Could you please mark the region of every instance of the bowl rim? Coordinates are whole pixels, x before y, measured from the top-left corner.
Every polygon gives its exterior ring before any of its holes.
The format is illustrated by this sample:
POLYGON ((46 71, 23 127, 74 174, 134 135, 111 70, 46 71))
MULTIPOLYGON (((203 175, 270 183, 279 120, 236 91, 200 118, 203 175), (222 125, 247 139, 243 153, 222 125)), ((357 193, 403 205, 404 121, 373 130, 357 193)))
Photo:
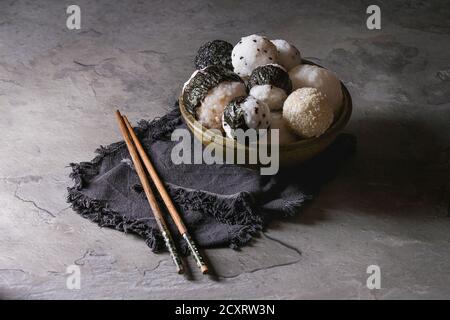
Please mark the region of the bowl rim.
MULTIPOLYGON (((346 86, 340 81, 343 94, 343 103, 337 119, 332 124, 323 134, 318 137, 305 138, 297 141, 286 144, 280 144, 278 145, 280 149, 290 149, 308 145, 325 140, 334 135, 345 127, 351 116, 353 107, 352 104, 352 98, 346 86)), ((181 93, 179 97, 179 107, 183 118, 187 125, 188 123, 195 124, 195 127, 201 128, 202 136, 211 142, 218 143, 222 145, 237 145, 248 150, 248 146, 237 144, 236 140, 230 138, 216 133, 205 127, 198 122, 193 115, 189 113, 185 107, 183 99, 183 94, 181 93)), ((301 64, 307 64, 314 65, 326 69, 326 68, 308 60, 303 59, 301 64)), ((188 124, 188 127, 192 130, 196 130, 191 128, 188 124)))

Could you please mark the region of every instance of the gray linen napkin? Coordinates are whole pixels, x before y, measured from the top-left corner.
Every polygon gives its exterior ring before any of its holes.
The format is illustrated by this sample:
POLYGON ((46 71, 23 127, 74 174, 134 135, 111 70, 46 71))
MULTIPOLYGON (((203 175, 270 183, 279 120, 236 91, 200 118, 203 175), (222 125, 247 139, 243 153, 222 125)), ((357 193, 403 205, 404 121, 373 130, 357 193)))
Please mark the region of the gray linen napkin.
MULTIPOLYGON (((281 170, 274 176, 262 176, 259 171, 235 165, 173 164, 170 157, 172 148, 177 142, 170 141, 170 133, 177 128, 186 128, 179 111, 177 107, 163 117, 150 121, 141 120, 135 130, 142 144, 152 159, 159 174, 165 183, 191 234, 200 247, 230 246, 235 249, 245 244, 272 219, 290 216, 298 212, 320 187, 335 174, 341 162, 355 150, 356 138, 349 134, 341 134, 327 150, 317 157, 293 170, 285 171, 281 170)), ((163 250, 164 244, 137 176, 130 161, 130 157, 125 145, 122 141, 97 149, 98 154, 91 162, 72 163, 71 177, 74 181, 74 186, 68 188, 68 200, 76 212, 103 227, 110 227, 120 231, 133 233, 142 237, 153 251, 163 250)), ((172 234, 184 253, 188 250, 178 236, 170 217, 166 215, 172 230, 172 234)))

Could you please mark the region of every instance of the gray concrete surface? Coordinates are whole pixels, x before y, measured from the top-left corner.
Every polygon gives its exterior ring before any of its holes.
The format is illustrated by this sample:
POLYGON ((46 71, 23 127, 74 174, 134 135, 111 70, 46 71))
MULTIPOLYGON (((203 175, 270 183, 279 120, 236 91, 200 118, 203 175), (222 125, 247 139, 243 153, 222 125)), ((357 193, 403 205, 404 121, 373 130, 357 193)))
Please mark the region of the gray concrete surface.
POLYGON ((0 298, 38 299, 135 298, 153 299, 190 298, 270 298, 405 299, 450 298, 450 221, 449 214, 450 182, 450 9, 446 1, 377 1, 382 11, 382 30, 369 31, 365 26, 367 1, 338 2, 312 1, 308 4, 300 1, 185 1, 48 1, 0 0, 0 298), (118 105, 133 121, 163 115, 192 71, 195 51, 205 41, 217 38, 237 42, 239 37, 253 32, 290 40, 299 47, 304 55, 336 71, 352 93, 355 110, 347 131, 355 133, 359 140, 358 152, 306 210, 297 217, 275 223, 250 246, 237 253, 229 249, 208 250, 207 254, 217 270, 218 278, 203 277, 196 271, 189 279, 176 275, 167 254, 153 255, 137 237, 98 227, 75 214, 65 202, 66 186, 70 185, 68 163, 92 159, 94 148, 120 139, 112 112, 118 105), (66 7, 73 2, 81 6, 82 30, 72 32, 65 27, 66 7), (66 286, 66 267, 73 264, 81 267, 81 290, 69 290, 66 286), (366 267, 374 264, 381 267, 381 290, 368 290, 366 267))

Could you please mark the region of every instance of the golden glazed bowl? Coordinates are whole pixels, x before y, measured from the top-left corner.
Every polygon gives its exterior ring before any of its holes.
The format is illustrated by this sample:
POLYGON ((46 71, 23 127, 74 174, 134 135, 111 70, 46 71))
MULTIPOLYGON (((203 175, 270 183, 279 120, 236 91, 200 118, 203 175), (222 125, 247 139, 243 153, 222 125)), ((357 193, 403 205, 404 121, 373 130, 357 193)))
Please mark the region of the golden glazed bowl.
MULTIPOLYGON (((352 100, 347 88, 341 82, 343 95, 343 104, 341 108, 340 113, 325 133, 318 137, 303 139, 287 144, 279 145, 279 154, 280 166, 284 167, 297 165, 317 155, 327 148, 335 139, 340 132, 344 129, 350 118, 352 111, 352 100)), ((186 109, 181 95, 179 99, 179 106, 183 119, 196 138, 201 141, 203 145, 215 144, 214 148, 218 147, 223 148, 225 153, 228 147, 232 146, 236 155, 238 149, 243 149, 248 153, 248 147, 238 143, 234 140, 216 133, 202 126, 186 109)), ((302 63, 311 63, 305 61, 302 63)))

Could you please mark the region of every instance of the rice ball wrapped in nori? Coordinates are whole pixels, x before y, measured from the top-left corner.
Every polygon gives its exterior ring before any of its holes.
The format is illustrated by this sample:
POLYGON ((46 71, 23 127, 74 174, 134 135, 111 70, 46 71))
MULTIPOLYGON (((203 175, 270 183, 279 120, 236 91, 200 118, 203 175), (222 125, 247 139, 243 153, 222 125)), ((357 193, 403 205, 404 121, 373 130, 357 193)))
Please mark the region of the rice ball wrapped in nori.
POLYGON ((315 88, 300 88, 290 94, 286 100, 283 107, 283 117, 286 121, 289 127, 297 134, 304 138, 317 137, 324 133, 329 128, 333 121, 333 111, 326 97, 322 92, 315 88))
POLYGON ((231 53, 233 49, 233 45, 225 41, 221 40, 214 40, 206 43, 202 45, 199 49, 195 58, 195 66, 197 70, 213 65, 221 66, 230 70, 233 70, 233 67, 231 59, 231 53))
POLYGON ((291 143, 300 140, 301 138, 297 135, 295 133, 288 125, 286 120, 282 117, 282 112, 271 112, 271 124, 269 133, 271 134, 275 128, 279 130, 279 145, 283 145, 291 143))
POLYGON ((234 138, 234 131, 237 129, 247 130, 248 129, 265 129, 269 128, 271 121, 270 110, 267 105, 251 96, 242 96, 234 99, 226 106, 223 115, 223 128, 228 137, 234 138))
POLYGON ((241 78, 230 70, 217 66, 211 66, 195 71, 188 81, 184 84, 182 93, 183 101, 186 109, 190 113, 204 126, 211 129, 222 129, 222 117, 224 108, 233 98, 247 94, 245 85, 241 78))
POLYGON ((277 62, 277 53, 275 45, 266 38, 258 35, 251 35, 242 38, 235 46, 232 51, 232 62, 235 73, 242 77, 248 77, 254 69, 258 66, 277 62))
POLYGON ((339 114, 343 101, 343 95, 340 81, 334 73, 326 69, 313 65, 302 64, 289 71, 289 75, 291 79, 293 88, 293 90, 304 87, 311 87, 316 88, 322 92, 327 98, 335 116, 339 114))
POLYGON ((282 65, 287 71, 298 65, 302 63, 301 54, 297 48, 286 41, 281 39, 271 40, 271 41, 275 46, 277 50, 278 58, 278 63, 282 65))
POLYGON ((288 74, 282 66, 275 64, 268 64, 255 68, 252 72, 248 81, 248 86, 250 90, 250 94, 258 100, 267 104, 272 111, 281 109, 285 100, 292 90, 292 84, 288 74))

